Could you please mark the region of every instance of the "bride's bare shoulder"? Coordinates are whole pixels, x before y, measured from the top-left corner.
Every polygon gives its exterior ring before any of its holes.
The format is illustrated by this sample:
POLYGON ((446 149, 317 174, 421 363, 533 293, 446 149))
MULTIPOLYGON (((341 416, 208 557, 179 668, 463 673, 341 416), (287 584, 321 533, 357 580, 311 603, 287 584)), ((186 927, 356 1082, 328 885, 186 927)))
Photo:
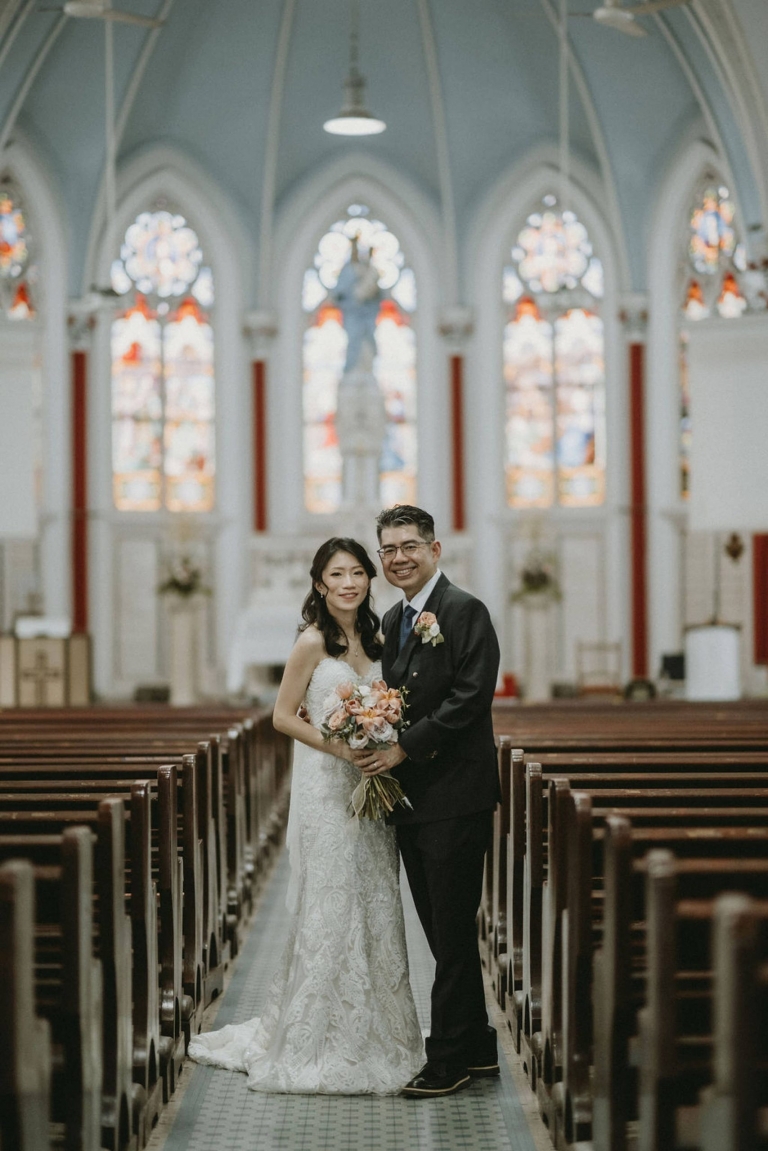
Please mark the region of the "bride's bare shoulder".
POLYGON ((319 659, 326 655, 325 644, 322 634, 314 624, 311 624, 299 633, 294 647, 294 651, 303 657, 308 657, 315 656, 319 659))

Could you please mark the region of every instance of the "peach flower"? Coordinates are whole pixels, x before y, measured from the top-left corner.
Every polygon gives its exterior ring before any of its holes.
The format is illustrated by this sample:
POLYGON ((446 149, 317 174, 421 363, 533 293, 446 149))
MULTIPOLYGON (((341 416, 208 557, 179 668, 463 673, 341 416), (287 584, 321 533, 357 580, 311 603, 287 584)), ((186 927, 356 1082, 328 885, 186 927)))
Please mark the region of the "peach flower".
POLYGON ((327 726, 330 731, 338 731, 344 724, 347 720, 348 717, 345 709, 342 707, 332 712, 326 720, 327 726))

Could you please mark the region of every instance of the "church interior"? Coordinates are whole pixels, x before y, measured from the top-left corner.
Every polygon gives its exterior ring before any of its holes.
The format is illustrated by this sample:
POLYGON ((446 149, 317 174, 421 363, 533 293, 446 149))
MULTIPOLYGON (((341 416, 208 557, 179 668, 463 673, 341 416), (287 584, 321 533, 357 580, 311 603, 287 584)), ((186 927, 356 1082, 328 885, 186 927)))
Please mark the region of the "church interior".
MULTIPOLYGON (((0 1151, 173 1151, 378 1148, 756 1151, 768 1145, 765 1037, 768 869, 768 3, 754 0, 258 0, 0 0, 0 918, 0 1032, 12 1056, 0 1070, 0 1151), (196 1031, 258 1013, 286 930, 284 827, 289 804, 291 748, 269 719, 318 546, 331 536, 354 536, 377 558, 376 514, 399 503, 429 509, 442 547, 440 570, 488 606, 502 654, 493 712, 502 784, 478 921, 490 1014, 503 1050, 501 1079, 423 1106, 388 1097, 263 1096, 184 1059, 196 1031)), ((404 891, 411 977, 426 1027, 433 960, 404 891)), ((378 563, 373 595, 379 616, 399 600, 378 563)))

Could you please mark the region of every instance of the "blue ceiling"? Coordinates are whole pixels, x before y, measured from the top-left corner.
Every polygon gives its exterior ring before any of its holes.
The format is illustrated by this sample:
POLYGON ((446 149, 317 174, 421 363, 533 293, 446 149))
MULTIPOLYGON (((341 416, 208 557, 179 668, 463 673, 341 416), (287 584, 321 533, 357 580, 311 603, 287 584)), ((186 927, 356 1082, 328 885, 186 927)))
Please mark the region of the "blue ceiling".
MULTIPOLYGON (((167 143, 186 153, 224 188, 256 245, 271 89, 283 0, 175 0, 167 23, 159 35, 120 144, 121 161, 152 144, 167 143)), ((636 41, 581 18, 569 21, 570 38, 605 147, 620 214, 633 289, 644 287, 647 232, 660 178, 676 147, 694 131, 710 136, 698 96, 668 40, 676 43, 707 103, 707 112, 727 151, 744 214, 759 220, 759 205, 753 175, 722 84, 684 9, 664 14, 665 37, 659 24, 646 22, 650 36, 636 41)), ((538 144, 556 144, 558 42, 541 0, 430 0, 446 117, 451 176, 460 241, 481 198, 503 172, 538 144)), ((67 20, 26 97, 16 122, 50 168, 65 207, 70 240, 71 292, 82 292, 83 263, 104 165, 104 31, 99 20, 67 20)), ((411 178, 437 205, 440 191, 430 95, 416 0, 361 1, 361 68, 367 77, 369 107, 388 122, 388 131, 361 147, 411 178)), ((324 134, 321 122, 339 109, 347 60, 348 0, 296 0, 282 110, 276 189, 278 203, 301 179, 348 148, 349 142, 324 134)), ((0 125, 5 120, 32 61, 59 17, 38 11, 27 18, 0 69, 0 125)), ((574 84, 571 88, 571 141, 574 154, 600 176, 600 148, 574 84)), ((118 110, 148 32, 118 24, 115 28, 117 106, 118 110)), ((149 0, 115 0, 115 6, 153 15, 159 6, 149 0)), ((570 0, 571 12, 593 8, 595 0, 570 0)))

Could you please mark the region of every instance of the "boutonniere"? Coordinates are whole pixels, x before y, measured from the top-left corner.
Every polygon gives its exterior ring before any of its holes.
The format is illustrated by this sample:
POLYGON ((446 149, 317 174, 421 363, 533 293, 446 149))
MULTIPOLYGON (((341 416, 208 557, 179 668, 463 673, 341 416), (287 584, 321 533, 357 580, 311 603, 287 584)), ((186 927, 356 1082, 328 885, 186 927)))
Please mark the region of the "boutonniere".
POLYGON ((431 643, 432 647, 445 642, 444 637, 441 632, 437 619, 433 613, 424 611, 420 614, 414 626, 414 631, 421 639, 422 644, 431 643))

